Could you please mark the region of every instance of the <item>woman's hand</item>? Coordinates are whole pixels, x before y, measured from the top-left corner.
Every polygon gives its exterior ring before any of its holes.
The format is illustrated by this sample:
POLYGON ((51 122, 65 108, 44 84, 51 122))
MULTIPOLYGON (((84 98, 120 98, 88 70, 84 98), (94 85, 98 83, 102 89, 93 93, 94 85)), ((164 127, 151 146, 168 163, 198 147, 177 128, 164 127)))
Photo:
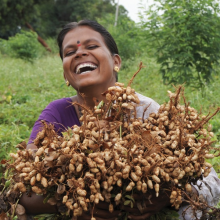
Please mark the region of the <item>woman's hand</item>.
POLYGON ((109 203, 100 201, 99 204, 96 204, 93 210, 91 208, 90 212, 84 212, 80 218, 80 219, 85 220, 91 220, 92 213, 93 211, 93 217, 97 218, 95 219, 98 220, 113 220, 117 219, 121 211, 122 210, 114 210, 111 214, 109 211, 109 203))
MULTIPOLYGON (((109 211, 109 203, 103 202, 98 203, 100 204, 95 205, 93 212, 93 217, 94 217, 98 220, 114 220, 118 218, 120 214, 124 211, 129 213, 128 218, 134 220, 144 220, 148 218, 152 215, 158 212, 164 208, 170 205, 169 193, 168 193, 164 191, 160 191, 160 195, 156 198, 155 191, 151 191, 145 194, 134 194, 133 197, 135 201, 133 209, 129 206, 121 205, 119 211, 118 209, 114 210, 111 214, 109 211)), ((80 219, 85 220, 91 220, 92 213, 92 209, 90 212, 86 213, 84 212, 82 216, 80 216, 80 219)))
POLYGON ((143 220, 147 219, 152 215, 158 212, 164 208, 170 205, 169 193, 165 191, 160 191, 158 198, 157 196, 156 198, 155 191, 152 190, 145 194, 134 194, 133 197, 135 201, 134 206, 132 209, 130 206, 121 205, 121 210, 126 210, 124 211, 129 212, 128 218, 134 220, 143 220))
POLYGON ((31 149, 32 150, 38 150, 37 146, 35 144, 31 143, 32 144, 28 144, 26 148, 27 150, 31 149))

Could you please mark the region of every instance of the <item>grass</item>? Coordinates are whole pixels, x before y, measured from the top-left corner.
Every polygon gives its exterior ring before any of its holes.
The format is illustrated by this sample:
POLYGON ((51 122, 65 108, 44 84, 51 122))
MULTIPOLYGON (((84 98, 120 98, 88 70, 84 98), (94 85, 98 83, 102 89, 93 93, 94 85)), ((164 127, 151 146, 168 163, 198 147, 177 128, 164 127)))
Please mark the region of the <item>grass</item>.
POLYGON ((0 67, 1 65, 0 74, 1 79, 0 86, 0 103, 1 107, 0 118, 0 159, 6 150, 7 152, 13 149, 15 145, 24 140, 27 141, 34 123, 37 119, 41 111, 53 100, 75 94, 74 90, 66 87, 63 77, 61 61, 58 56, 54 55, 55 56, 45 56, 38 59, 32 64, 19 59, 13 59, 3 55, 0 60, 0 67))

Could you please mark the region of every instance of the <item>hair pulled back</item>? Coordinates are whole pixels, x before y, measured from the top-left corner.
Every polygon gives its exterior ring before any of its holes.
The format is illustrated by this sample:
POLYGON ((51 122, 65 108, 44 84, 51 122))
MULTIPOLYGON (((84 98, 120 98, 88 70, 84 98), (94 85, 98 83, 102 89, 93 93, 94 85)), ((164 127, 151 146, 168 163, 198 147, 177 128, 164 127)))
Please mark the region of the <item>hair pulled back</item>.
POLYGON ((112 55, 117 54, 119 54, 117 46, 113 38, 109 32, 101 25, 98 23, 94 21, 88 20, 82 20, 78 22, 73 22, 66 24, 60 32, 57 38, 57 42, 59 47, 59 52, 61 59, 63 59, 62 46, 63 41, 66 34, 77 27, 83 26, 87 26, 91 28, 95 31, 100 33, 102 36, 107 47, 112 55))

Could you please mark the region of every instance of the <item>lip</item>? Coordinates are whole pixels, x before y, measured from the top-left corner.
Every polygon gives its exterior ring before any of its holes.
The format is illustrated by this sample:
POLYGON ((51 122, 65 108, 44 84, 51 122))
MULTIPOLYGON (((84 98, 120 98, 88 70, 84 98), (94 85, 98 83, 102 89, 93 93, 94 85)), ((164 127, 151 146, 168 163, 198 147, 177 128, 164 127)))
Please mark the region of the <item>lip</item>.
MULTIPOLYGON (((86 62, 81 62, 76 65, 74 69, 74 73, 76 74, 76 70, 79 65, 87 63, 90 64, 97 66, 98 69, 98 64, 95 63, 90 61, 84 61, 86 62)), ((77 73, 77 75, 78 75, 78 74, 77 73)))

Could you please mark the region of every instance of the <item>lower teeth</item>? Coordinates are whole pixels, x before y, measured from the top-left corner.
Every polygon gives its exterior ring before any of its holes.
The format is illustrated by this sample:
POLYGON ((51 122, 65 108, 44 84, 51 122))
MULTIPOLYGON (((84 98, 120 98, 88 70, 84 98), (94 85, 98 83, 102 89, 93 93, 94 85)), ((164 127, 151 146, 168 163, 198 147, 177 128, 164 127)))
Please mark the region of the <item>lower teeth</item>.
POLYGON ((81 73, 82 74, 89 72, 92 72, 89 70, 81 73))

